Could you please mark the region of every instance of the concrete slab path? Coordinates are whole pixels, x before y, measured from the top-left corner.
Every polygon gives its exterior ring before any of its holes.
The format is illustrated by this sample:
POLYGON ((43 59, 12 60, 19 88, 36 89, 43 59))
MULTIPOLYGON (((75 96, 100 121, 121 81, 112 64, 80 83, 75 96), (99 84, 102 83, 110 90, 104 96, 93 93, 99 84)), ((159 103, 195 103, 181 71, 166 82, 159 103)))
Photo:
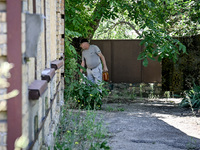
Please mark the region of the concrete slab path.
POLYGON ((180 102, 180 99, 160 99, 158 100, 137 100, 129 101, 125 103, 108 103, 103 105, 102 108, 103 110, 99 112, 103 117, 105 123, 110 134, 108 146, 109 144, 113 150, 200 150, 200 117, 196 117, 192 115, 191 110, 178 107, 178 103, 180 102))

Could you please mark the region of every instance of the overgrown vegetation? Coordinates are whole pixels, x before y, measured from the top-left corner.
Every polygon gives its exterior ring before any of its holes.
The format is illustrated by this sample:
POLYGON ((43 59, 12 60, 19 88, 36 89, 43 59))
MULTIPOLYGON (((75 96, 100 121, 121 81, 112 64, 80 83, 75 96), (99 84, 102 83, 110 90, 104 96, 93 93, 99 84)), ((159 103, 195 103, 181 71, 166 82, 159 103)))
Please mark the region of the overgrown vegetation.
POLYGON ((87 80, 87 78, 79 71, 81 67, 84 71, 85 69, 86 68, 82 68, 80 64, 78 64, 78 60, 80 56, 77 54, 76 49, 72 46, 71 41, 72 43, 72 37, 80 36, 80 34, 79 33, 66 30, 66 38, 65 57, 66 55, 65 64, 65 103, 68 104, 69 108, 93 109, 100 109, 101 107, 103 95, 104 96, 108 94, 107 90, 103 87, 104 83, 103 81, 100 85, 98 85, 93 83, 87 80))
POLYGON ((184 92, 184 97, 181 103, 180 104, 181 107, 190 107, 194 113, 194 111, 198 111, 200 108, 200 86, 194 84, 194 85, 191 89, 184 92))
MULTIPOLYGON (((198 0, 188 0, 184 1, 180 0, 143 0, 100 0, 96 1, 86 0, 65 0, 65 79, 65 104, 69 106, 63 110, 63 115, 62 117, 55 148, 68 149, 91 149, 91 150, 100 148, 109 149, 106 145, 106 141, 102 141, 99 139, 106 136, 100 132, 92 134, 92 131, 100 131, 102 124, 100 121, 100 128, 95 122, 94 112, 88 112, 84 119, 80 114, 75 116, 66 111, 69 108, 96 109, 100 109, 101 105, 101 99, 108 94, 102 83, 100 87, 86 80, 84 76, 78 71, 81 67, 78 62, 80 57, 72 43, 73 39, 83 37, 91 39, 94 37, 95 31, 98 35, 104 28, 103 23, 107 25, 105 29, 108 31, 108 28, 113 29, 112 27, 123 24, 129 25, 129 27, 139 34, 138 38, 144 39, 140 44, 146 46, 143 52, 139 55, 138 60, 143 60, 143 65, 148 66, 148 58, 155 60, 156 57, 159 62, 166 57, 171 59, 175 62, 178 58, 180 52, 186 53, 186 47, 179 41, 172 36, 183 36, 188 35, 190 36, 199 33, 199 24, 200 6, 198 0), (105 21, 109 22, 111 20, 113 24, 106 24, 105 21), (97 30, 100 24, 100 30, 97 30), (94 139, 98 136, 97 140, 94 139), (66 118, 65 114, 68 114, 66 118)), ((135 89, 131 87, 130 92, 130 98, 135 98, 135 89)), ((123 38, 120 32, 116 32, 116 36, 123 38)), ((126 32, 123 28, 119 28, 120 31, 126 32)), ((151 98, 154 93, 151 93, 151 98)))
POLYGON ((111 147, 107 146, 107 142, 106 137, 107 139, 108 134, 104 126, 103 127, 103 123, 102 119, 97 120, 97 115, 95 112, 91 111, 84 112, 76 111, 72 111, 65 109, 64 108, 62 114, 60 123, 61 122, 57 132, 55 144, 54 149, 57 150, 101 150, 99 149, 105 150, 109 150, 110 148, 111 147))
POLYGON ((71 108, 91 109, 100 109, 102 104, 102 97, 108 94, 107 90, 103 87, 104 83, 103 82, 99 85, 93 83, 87 80, 79 71, 77 60, 74 58, 68 58, 65 62, 65 87, 66 85, 65 92, 65 104, 66 104, 71 108), (78 76, 78 74, 80 76, 80 80, 78 76))

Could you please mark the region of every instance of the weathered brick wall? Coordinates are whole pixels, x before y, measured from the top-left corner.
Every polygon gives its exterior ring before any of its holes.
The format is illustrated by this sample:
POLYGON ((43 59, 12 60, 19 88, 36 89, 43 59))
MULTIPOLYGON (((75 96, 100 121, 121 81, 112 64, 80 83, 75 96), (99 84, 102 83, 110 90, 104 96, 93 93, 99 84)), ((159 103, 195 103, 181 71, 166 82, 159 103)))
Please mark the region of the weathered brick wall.
MULTIPOLYGON (((6 2, 0 0, 0 64, 6 62, 7 58, 6 59, 7 51, 7 31, 6 14, 6 2)), ((2 150, 6 150, 6 146, 7 132, 7 106, 6 108, 7 101, 5 99, 1 99, 0 97, 0 149, 2 150)), ((0 85, 0 96, 6 94, 7 91, 4 87, 3 89, 0 85)))
MULTIPOLYGON (((57 10, 61 5, 61 1, 49 0, 42 1, 40 0, 36 0, 36 14, 41 14, 44 19, 43 29, 41 34, 39 40, 37 48, 38 53, 36 58, 29 58, 29 61, 24 64, 23 71, 24 76, 23 79, 24 94, 23 97, 23 134, 29 138, 30 146, 33 141, 37 139, 33 146, 32 144, 33 149, 37 150, 41 148, 46 149, 49 147, 52 149, 54 143, 54 139, 53 134, 55 132, 59 119, 60 108, 60 104, 63 100, 63 96, 61 88, 63 82, 61 78, 61 72, 63 69, 63 67, 57 70, 55 75, 52 80, 48 84, 48 89, 37 101, 27 100, 28 91, 27 86, 31 84, 35 80, 41 80, 41 75, 42 71, 46 68, 51 68, 51 63, 52 61, 60 58, 60 52, 62 53, 61 49, 64 50, 64 44, 58 43, 58 41, 61 41, 62 34, 64 34, 64 31, 60 32, 62 28, 62 24, 57 24, 61 19, 61 13, 57 10), (47 115, 47 112, 51 106, 51 109, 47 115), (36 133, 39 133, 37 138, 36 133)), ((33 3, 29 1, 29 3, 24 4, 24 5, 29 13, 33 13, 33 3)))
MULTIPOLYGON (((35 150, 42 149, 53 149, 54 140, 53 133, 55 132, 58 122, 59 122, 60 108, 63 102, 63 98, 64 80, 61 74, 65 71, 63 66, 55 71, 55 74, 51 81, 48 83, 47 90, 36 100, 29 100, 29 86, 36 80, 42 80, 41 76, 44 69, 53 67, 51 65, 52 61, 61 59, 61 56, 63 56, 64 50, 64 0, 35 0, 36 7, 36 12, 34 12, 34 4, 33 0, 22 0, 22 23, 21 21, 22 33, 21 35, 22 39, 22 58, 23 56, 22 65, 22 110, 22 134, 29 139, 29 144, 28 148, 31 148, 35 150), (37 54, 36 58, 32 57, 26 58, 25 54, 27 50, 26 47, 26 13, 34 14, 32 13, 40 14, 43 18, 42 31, 38 41, 37 50, 37 54)), ((5 62, 7 57, 7 33, 6 10, 6 1, 0 0, 0 63, 5 62)), ((6 143, 7 135, 7 115, 6 100, 0 100, 0 149, 3 150, 7 147, 6 143)), ((5 93, 7 89, 0 89, 0 94, 5 93)))

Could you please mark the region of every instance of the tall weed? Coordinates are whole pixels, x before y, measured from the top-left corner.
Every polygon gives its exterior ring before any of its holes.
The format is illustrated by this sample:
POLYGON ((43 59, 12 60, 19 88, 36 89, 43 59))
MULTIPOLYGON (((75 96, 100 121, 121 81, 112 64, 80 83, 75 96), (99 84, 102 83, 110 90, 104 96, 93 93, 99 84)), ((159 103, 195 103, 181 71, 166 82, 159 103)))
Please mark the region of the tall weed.
POLYGON ((191 107, 192 110, 199 110, 200 108, 200 86, 194 84, 194 88, 193 86, 191 89, 184 92, 184 97, 180 104, 181 107, 191 107))
POLYGON ((106 138, 108 134, 106 128, 104 127, 102 119, 96 120, 98 119, 96 113, 93 111, 84 111, 84 112, 72 110, 64 110, 62 114, 60 126, 59 125, 58 131, 56 135, 56 140, 54 149, 57 150, 87 150, 85 149, 92 150, 101 150, 99 149, 109 150, 110 148, 107 144, 106 138))

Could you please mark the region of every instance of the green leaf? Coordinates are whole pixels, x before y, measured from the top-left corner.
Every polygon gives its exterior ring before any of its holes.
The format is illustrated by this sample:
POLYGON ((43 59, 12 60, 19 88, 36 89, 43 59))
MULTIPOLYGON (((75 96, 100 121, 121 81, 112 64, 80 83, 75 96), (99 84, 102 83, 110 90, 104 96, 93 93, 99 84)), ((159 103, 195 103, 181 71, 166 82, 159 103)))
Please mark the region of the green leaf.
POLYGON ((158 60, 158 62, 161 62, 162 61, 162 57, 163 56, 159 55, 158 60))
POLYGON ((142 40, 140 43, 140 45, 143 45, 146 41, 147 40, 142 40))
POLYGON ((151 55, 152 56, 148 55, 148 59, 149 58, 154 61, 155 61, 155 58, 151 57, 153 56, 151 55))
POLYGON ((79 95, 82 96, 83 94, 83 90, 79 90, 79 95))
POLYGON ((143 52, 141 53, 140 53, 137 59, 137 60, 141 60, 145 58, 146 58, 146 54, 143 52))
POLYGON ((146 67, 148 66, 148 61, 146 57, 143 62, 143 66, 146 67))
POLYGON ((184 54, 185 52, 186 54, 186 46, 184 44, 182 48, 184 54))

